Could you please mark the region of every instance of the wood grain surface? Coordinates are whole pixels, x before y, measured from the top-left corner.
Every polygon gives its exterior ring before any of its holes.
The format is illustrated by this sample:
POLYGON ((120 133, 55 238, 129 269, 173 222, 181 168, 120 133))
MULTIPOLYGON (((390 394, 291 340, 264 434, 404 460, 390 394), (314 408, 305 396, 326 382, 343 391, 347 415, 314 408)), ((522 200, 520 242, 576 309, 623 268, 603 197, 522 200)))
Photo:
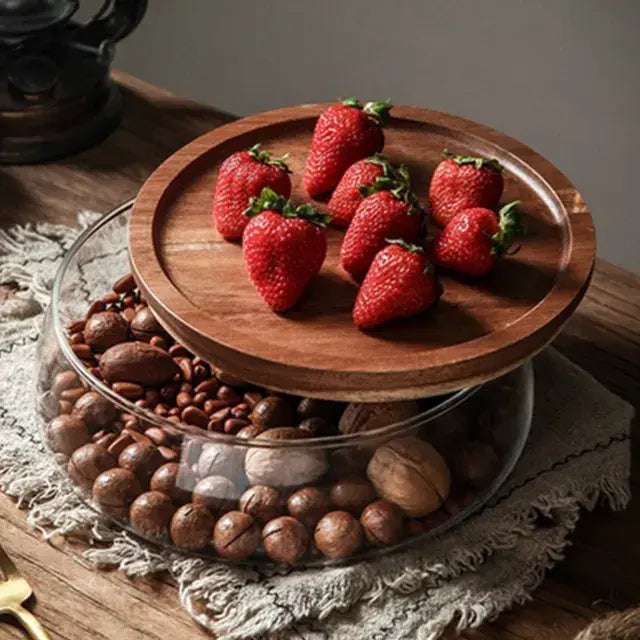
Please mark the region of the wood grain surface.
MULTIPOLYGON (((122 74, 116 74, 125 92, 126 115, 120 128, 99 147, 50 165, 0 168, 3 203, 1 226, 42 220, 72 224, 79 209, 108 210, 133 195, 153 168, 172 152, 197 135, 228 120, 229 116, 184 100, 122 74)), ((180 607, 175 588, 165 576, 147 580, 128 580, 117 572, 97 572, 86 566, 82 558, 83 543, 57 540, 48 545, 27 523, 25 514, 6 496, 0 496, 0 541, 33 585, 36 596, 27 606, 42 620, 53 640, 128 640, 208 637, 180 607)), ((626 511, 614 514, 602 507, 582 517, 565 558, 533 594, 531 601, 502 614, 495 622, 459 636, 451 631, 447 640, 569 640, 595 616, 640 601, 640 550, 637 541, 640 524, 640 473, 636 464, 632 470, 633 501, 626 511)), ((599 260, 587 295, 555 343, 562 352, 596 376, 606 386, 640 408, 640 277, 599 260)), ((22 639, 25 634, 8 618, 0 617, 0 639, 22 639)), ((635 424, 632 445, 634 458, 638 459, 638 428, 635 424)), ((0 292, 2 297, 11 296, 15 287, 5 286, 0 292)), ((567 191, 562 199, 573 197, 567 191)))
MULTIPOLYGON (((489 277, 473 280, 442 274, 443 296, 434 312, 395 322, 368 332, 358 331, 350 317, 358 287, 338 264, 344 231, 329 229, 327 257, 322 269, 296 306, 284 314, 273 313, 255 291, 246 274, 240 244, 227 242, 215 230, 210 212, 218 168, 230 154, 259 142, 277 156, 290 153, 293 201, 309 201, 300 182, 317 117, 327 104, 290 107, 247 117, 199 137, 164 162, 144 184, 135 202, 130 225, 131 260, 147 299, 167 329, 195 353, 252 382, 295 393, 342 400, 377 401, 436 395, 483 382, 511 370, 550 342, 581 300, 595 260, 595 240, 590 212, 567 178, 552 164, 516 140, 469 120, 415 107, 394 107, 390 123, 385 128, 385 153, 394 164, 408 166, 416 192, 425 203, 430 176, 446 149, 457 154, 498 158, 506 170, 503 203, 518 200, 529 234, 518 253, 501 260, 489 277)), ((326 202, 314 203, 325 211, 326 202)))

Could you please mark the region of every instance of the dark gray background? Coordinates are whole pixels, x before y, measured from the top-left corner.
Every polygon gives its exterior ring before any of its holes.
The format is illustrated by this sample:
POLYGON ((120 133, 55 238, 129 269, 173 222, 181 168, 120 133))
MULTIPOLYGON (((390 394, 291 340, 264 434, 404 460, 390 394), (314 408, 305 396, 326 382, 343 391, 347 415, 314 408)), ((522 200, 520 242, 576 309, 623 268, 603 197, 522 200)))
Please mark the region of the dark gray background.
POLYGON ((366 99, 391 97, 397 104, 419 105, 472 118, 517 137, 553 161, 579 188, 596 219, 599 255, 640 273, 640 207, 638 203, 640 136, 640 0, 224 0, 150 0, 147 15, 138 30, 119 45, 115 65, 149 81, 241 116, 289 104, 330 100, 353 95, 366 99))

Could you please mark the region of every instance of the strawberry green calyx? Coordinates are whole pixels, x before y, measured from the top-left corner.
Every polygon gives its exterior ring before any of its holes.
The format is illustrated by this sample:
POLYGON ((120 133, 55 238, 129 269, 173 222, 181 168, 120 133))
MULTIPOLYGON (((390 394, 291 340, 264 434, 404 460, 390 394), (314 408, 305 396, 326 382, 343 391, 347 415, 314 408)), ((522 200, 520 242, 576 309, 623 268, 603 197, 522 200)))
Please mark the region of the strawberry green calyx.
MULTIPOLYGON (((398 246, 411 253, 418 254, 424 254, 425 252, 423 247, 412 243, 406 242, 405 240, 398 238, 392 238, 394 239, 387 238, 385 240, 387 244, 394 245, 398 246)), ((425 266, 423 270, 424 274, 431 274, 436 272, 432 264, 427 259, 425 262, 425 266)))
POLYGON ((266 210, 270 210, 282 213, 286 206, 290 203, 286 198, 278 194, 271 189, 267 188, 263 188, 259 197, 254 197, 250 199, 248 207, 243 211, 243 215, 250 217, 254 217, 266 210))
POLYGON ((403 165, 393 170, 393 174, 389 176, 384 175, 377 177, 373 185, 362 187, 359 189, 361 194, 365 197, 379 191, 389 191, 398 199, 410 205, 407 215, 412 215, 416 214, 424 216, 425 212, 420 205, 417 195, 411 189, 410 176, 407 168, 403 165))
MULTIPOLYGON (((380 188, 375 190, 386 190, 391 183, 390 181, 396 179, 397 171, 386 157, 378 153, 366 159, 365 162, 382 167, 383 171, 382 176, 377 176, 373 184, 378 184, 380 188)), ((369 185, 361 185, 358 189, 363 198, 375 191, 370 190, 369 185)))
POLYGON ((289 201, 289 206, 284 209, 282 213, 284 218, 298 218, 303 219, 321 228, 325 228, 333 220, 331 215, 322 213, 310 204, 302 204, 294 207, 289 201))
POLYGON ((407 242, 400 238, 386 238, 385 241, 387 244, 400 246, 402 248, 412 253, 424 253, 424 249, 420 246, 412 243, 407 242))
POLYGON ((383 177, 393 177, 396 171, 393 166, 388 159, 382 154, 377 153, 364 160, 369 164, 374 164, 382 167, 383 171, 383 177))
POLYGON ((286 161, 289 156, 288 152, 279 158, 274 158, 269 151, 260 149, 260 143, 257 143, 248 150, 249 155, 255 160, 263 164, 275 166, 281 169, 287 173, 293 173, 286 163, 286 161))
POLYGON ((352 97, 350 97, 345 99, 341 100, 341 104, 345 106, 351 107, 353 108, 362 109, 363 107, 362 103, 356 98, 352 97))
POLYGON ((274 211, 281 214, 285 218, 298 218, 303 219, 319 227, 324 228, 331 222, 331 216, 320 212, 309 204, 303 204, 296 206, 284 197, 279 195, 269 188, 263 188, 259 197, 251 199, 247 208, 242 214, 252 218, 258 215, 264 211, 274 211))
POLYGON ((372 101, 367 103, 363 106, 361 102, 356 98, 350 97, 341 101, 341 104, 346 106, 363 110, 366 114, 375 120, 380 126, 384 126, 390 121, 390 111, 393 106, 390 100, 382 101, 372 101))
POLYGON ((514 251, 510 251, 512 244, 517 240, 523 238, 526 234, 526 229, 521 216, 516 207, 521 203, 518 201, 514 201, 504 206, 499 213, 499 230, 491 237, 493 245, 491 250, 492 254, 500 256, 510 253, 515 253, 519 248, 518 246, 514 251))
POLYGON ((390 100, 387 100, 382 102, 368 102, 364 107, 364 112, 377 121, 380 126, 385 126, 390 121, 390 111, 393 106, 390 100))
POLYGON ((446 148, 443 152, 444 156, 452 160, 459 165, 473 164, 478 169, 485 167, 495 171, 501 172, 503 168, 500 162, 494 158, 489 159, 480 157, 468 156, 460 156, 450 153, 446 148))

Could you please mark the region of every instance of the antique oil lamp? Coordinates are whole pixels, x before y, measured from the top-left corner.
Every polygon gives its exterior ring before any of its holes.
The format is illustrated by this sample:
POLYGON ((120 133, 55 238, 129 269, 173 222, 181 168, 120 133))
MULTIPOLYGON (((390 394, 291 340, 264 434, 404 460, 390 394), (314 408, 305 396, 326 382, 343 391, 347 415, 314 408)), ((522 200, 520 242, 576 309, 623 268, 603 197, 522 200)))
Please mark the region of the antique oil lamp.
POLYGON ((117 124, 121 111, 121 97, 117 87, 109 77, 109 70, 117 41, 125 37, 138 25, 146 10, 147 0, 106 0, 88 21, 73 20, 80 4, 79 0, 0 0, 0 164, 11 164, 40 162, 72 153, 92 145, 106 136, 117 124))

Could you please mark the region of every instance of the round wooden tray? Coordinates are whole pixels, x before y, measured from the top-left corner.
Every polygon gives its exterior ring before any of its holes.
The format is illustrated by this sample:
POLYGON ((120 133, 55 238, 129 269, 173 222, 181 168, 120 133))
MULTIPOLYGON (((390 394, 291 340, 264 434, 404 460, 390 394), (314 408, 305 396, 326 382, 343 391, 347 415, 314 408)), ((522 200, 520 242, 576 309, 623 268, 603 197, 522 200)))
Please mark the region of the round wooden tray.
POLYGON ((375 401, 437 395, 495 378, 527 360, 553 339, 580 301, 588 285, 595 257, 595 238, 591 216, 578 192, 557 168, 518 141, 469 120, 419 108, 395 107, 385 134, 385 154, 394 162, 408 165, 416 191, 425 203, 429 180, 444 148, 460 154, 497 157, 506 169, 503 202, 520 199, 529 233, 518 253, 501 261, 489 276, 473 281, 443 275, 444 295, 431 315, 400 321, 367 333, 356 330, 350 315, 358 288, 339 267, 338 257, 343 231, 328 230, 328 256, 320 273, 295 308, 281 316, 272 312, 256 294, 245 272, 240 245, 226 242, 216 233, 212 220, 212 198, 218 166, 230 154, 259 142, 278 155, 289 151, 295 202, 307 200, 301 186, 301 177, 316 118, 326 105, 303 105, 248 117, 205 134, 175 153, 148 178, 135 201, 130 223, 130 253, 132 266, 148 302, 170 334, 203 358, 254 383, 302 395, 348 400, 375 401))

